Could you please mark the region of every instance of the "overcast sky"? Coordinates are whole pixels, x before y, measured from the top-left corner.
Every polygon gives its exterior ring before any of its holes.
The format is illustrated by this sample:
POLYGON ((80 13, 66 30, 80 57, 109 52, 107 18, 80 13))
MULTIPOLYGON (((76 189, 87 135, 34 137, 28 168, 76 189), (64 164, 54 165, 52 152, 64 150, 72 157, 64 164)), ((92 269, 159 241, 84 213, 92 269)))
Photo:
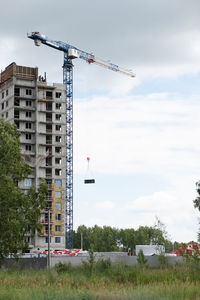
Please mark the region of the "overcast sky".
POLYGON ((199 212, 193 208, 193 200, 196 196, 195 184, 200 178, 200 100, 200 38, 200 2, 196 0, 126 0, 122 1, 110 0, 84 0, 30 1, 21 0, 15 1, 8 0, 1 3, 0 34, 0 69, 4 69, 7 65, 14 61, 19 65, 38 66, 40 75, 47 71, 47 81, 52 82, 62 82, 63 53, 45 46, 35 47, 33 41, 25 37, 28 31, 39 31, 52 39, 64 41, 104 59, 108 59, 122 67, 132 69, 137 78, 130 78, 94 65, 87 65, 84 61, 78 60, 74 61, 74 209, 74 225, 107 225, 123 228, 154 225, 155 215, 164 223, 171 239, 186 242, 197 238, 199 212), (84 176, 93 176, 96 180, 96 185, 83 185, 84 176), (90 169, 92 174, 87 174, 87 156, 91 157, 90 169))

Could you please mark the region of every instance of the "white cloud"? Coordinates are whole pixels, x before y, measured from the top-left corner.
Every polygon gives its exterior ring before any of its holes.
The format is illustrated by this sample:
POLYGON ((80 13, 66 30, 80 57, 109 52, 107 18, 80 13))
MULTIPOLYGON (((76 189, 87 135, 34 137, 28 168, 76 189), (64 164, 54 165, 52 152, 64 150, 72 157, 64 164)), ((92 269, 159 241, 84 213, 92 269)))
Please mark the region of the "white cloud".
POLYGON ((162 191, 160 192, 156 192, 151 195, 140 197, 128 204, 126 207, 129 210, 137 211, 142 213, 147 211, 150 213, 154 212, 154 215, 157 215, 157 211, 166 213, 167 212, 176 210, 179 206, 178 202, 175 196, 170 194, 169 192, 162 191))
POLYGON ((180 195, 174 190, 169 191, 164 191, 156 192, 150 195, 140 197, 128 203, 124 209, 126 211, 134 216, 134 223, 138 226, 146 224, 149 226, 153 226, 153 220, 155 220, 155 216, 158 216, 165 225, 170 237, 174 240, 184 241, 186 242, 190 240, 196 240, 197 232, 198 229, 197 214, 192 206, 192 199, 188 199, 184 194, 180 195))
POLYGON ((111 98, 105 97, 93 97, 89 102, 81 99, 75 105, 75 136, 74 140, 75 154, 77 162, 75 166, 77 172, 82 172, 83 165, 81 162, 89 153, 92 159, 92 165, 97 172, 122 174, 142 172, 171 175, 174 171, 179 173, 189 171, 194 175, 199 170, 200 164, 200 159, 198 153, 200 150, 200 143, 198 139, 200 123, 198 113, 200 106, 198 98, 192 97, 186 99, 166 94, 160 94, 138 97, 111 98))

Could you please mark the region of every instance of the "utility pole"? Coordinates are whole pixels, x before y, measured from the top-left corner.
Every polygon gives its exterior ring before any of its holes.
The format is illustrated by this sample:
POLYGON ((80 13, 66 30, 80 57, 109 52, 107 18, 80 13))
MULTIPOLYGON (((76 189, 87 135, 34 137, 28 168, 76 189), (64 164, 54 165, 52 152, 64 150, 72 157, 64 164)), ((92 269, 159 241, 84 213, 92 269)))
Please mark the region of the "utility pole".
POLYGON ((50 268, 50 235, 51 237, 50 230, 50 208, 48 211, 48 256, 47 263, 47 267, 50 268))
POLYGON ((81 248, 83 251, 83 233, 81 233, 81 248))

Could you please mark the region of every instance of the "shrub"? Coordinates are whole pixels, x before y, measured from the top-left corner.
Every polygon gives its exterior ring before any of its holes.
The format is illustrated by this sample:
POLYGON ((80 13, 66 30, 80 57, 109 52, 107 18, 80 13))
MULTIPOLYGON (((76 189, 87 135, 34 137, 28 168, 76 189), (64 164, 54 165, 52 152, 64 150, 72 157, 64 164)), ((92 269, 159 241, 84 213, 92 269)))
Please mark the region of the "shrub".
POLYGON ((95 264, 95 259, 93 249, 90 249, 89 252, 89 257, 88 261, 82 261, 82 265, 85 271, 91 275, 93 273, 94 269, 96 262, 95 264))
POLYGON ((72 269, 71 263, 65 264, 64 264, 60 262, 59 263, 55 265, 55 270, 56 270, 58 274, 63 273, 65 273, 71 271, 72 269))
POLYGON ((144 254, 142 250, 143 249, 140 249, 138 254, 137 261, 140 267, 144 267, 142 268, 146 267, 147 259, 145 259, 144 254))

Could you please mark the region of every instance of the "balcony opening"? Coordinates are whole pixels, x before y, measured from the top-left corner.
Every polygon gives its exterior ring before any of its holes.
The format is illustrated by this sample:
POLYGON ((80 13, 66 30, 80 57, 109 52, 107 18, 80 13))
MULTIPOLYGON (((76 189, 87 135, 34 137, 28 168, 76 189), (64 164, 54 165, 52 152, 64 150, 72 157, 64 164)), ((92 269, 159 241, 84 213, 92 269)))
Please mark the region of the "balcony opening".
POLYGON ((47 168, 46 171, 46 177, 52 177, 52 169, 51 168, 47 168))
POLYGON ((17 128, 18 130, 19 128, 19 121, 17 121, 15 120, 14 122, 17 128))
POLYGON ((46 132, 50 133, 51 131, 52 133, 52 124, 46 124, 46 132))
POLYGON ((52 91, 46 91, 46 99, 52 99, 53 95, 52 91))
POLYGON ((46 121, 48 122, 52 122, 52 113, 46 113, 46 121))
POLYGON ((19 119, 19 111, 18 110, 14 110, 14 117, 15 119, 19 119))
POLYGON ((47 202, 47 207, 45 208, 49 209, 52 209, 52 202, 50 201, 47 202))
POLYGON ((46 144, 52 144, 52 135, 47 135, 46 138, 46 144))
POLYGON ((48 190, 51 190, 52 188, 52 179, 46 179, 46 182, 48 186, 48 190))
POLYGON ((52 111, 52 103, 46 103, 46 111, 52 111))
MULTIPOLYGON (((48 223, 48 213, 45 213, 44 215, 44 219, 45 223, 48 223)), ((52 213, 50 213, 50 223, 52 220, 52 213)))
MULTIPOLYGON (((45 234, 48 234, 48 225, 45 225, 45 234)), ((52 234, 52 225, 50 225, 50 234, 52 234)))
POLYGON ((48 156, 52 155, 52 147, 51 146, 47 146, 46 149, 46 155, 48 156))
POLYGON ((52 158, 51 157, 47 157, 46 160, 46 166, 52 166, 52 158))
POLYGON ((20 106, 20 99, 15 98, 14 101, 14 106, 20 106))
POLYGON ((20 88, 19 87, 15 87, 14 92, 15 97, 16 96, 20 96, 20 88))

